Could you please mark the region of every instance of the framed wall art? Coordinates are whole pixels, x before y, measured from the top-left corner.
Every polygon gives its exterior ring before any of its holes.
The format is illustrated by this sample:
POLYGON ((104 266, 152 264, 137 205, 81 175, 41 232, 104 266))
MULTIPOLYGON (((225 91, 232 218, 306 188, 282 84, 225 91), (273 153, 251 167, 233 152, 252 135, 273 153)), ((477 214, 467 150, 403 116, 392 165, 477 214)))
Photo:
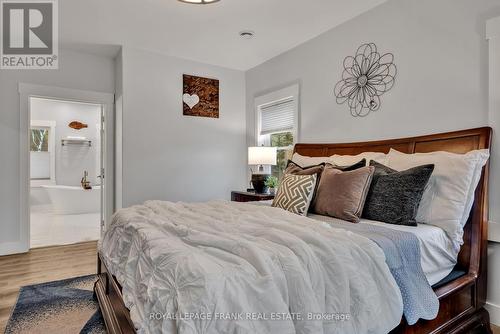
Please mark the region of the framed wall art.
POLYGON ((207 78, 183 74, 183 115, 214 118, 219 118, 219 80, 215 79, 207 78))

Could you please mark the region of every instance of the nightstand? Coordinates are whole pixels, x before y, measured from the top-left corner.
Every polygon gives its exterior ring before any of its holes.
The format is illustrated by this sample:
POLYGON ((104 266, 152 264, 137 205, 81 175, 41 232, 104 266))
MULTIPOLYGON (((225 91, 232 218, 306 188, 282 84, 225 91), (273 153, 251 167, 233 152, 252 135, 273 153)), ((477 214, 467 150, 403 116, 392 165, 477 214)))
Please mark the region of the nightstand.
POLYGON ((270 200, 274 199, 275 195, 267 194, 257 194, 253 192, 248 192, 232 191, 231 194, 231 200, 233 201, 240 202, 244 202, 261 201, 270 200))

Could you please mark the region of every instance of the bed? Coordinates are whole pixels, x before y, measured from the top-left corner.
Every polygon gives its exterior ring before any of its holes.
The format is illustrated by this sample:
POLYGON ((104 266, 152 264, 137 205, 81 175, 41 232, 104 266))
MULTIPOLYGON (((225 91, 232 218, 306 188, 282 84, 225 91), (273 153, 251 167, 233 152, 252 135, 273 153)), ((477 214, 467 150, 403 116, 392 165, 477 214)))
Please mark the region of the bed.
MULTIPOLYGON (((344 260, 348 262, 361 261, 356 269, 374 277, 368 284, 371 288, 353 286, 350 294, 359 294, 360 308, 363 312, 363 304, 370 305, 367 310, 375 309, 370 303, 377 299, 385 300, 380 314, 373 315, 366 312, 358 317, 364 320, 351 326, 363 328, 365 322, 370 322, 371 317, 382 317, 383 324, 375 328, 375 332, 382 332, 384 323, 392 333, 466 333, 479 328, 490 334, 489 315, 483 307, 486 299, 487 249, 487 198, 488 166, 485 166, 476 192, 472 210, 464 230, 464 243, 456 259, 447 257, 442 248, 446 241, 439 230, 424 226, 414 230, 422 255, 422 266, 428 281, 432 284, 435 295, 439 298, 439 310, 434 320, 420 320, 410 326, 404 317, 395 318, 402 299, 396 293, 387 293, 396 290, 394 282, 380 263, 381 256, 374 248, 372 252, 359 252, 344 260), (376 289, 377 284, 384 287, 376 289)), ((347 144, 296 144, 295 152, 308 156, 326 156, 334 154, 353 155, 366 151, 387 153, 391 147, 403 153, 442 151, 461 153, 490 147, 491 128, 479 128, 464 131, 410 138, 347 144)), ((155 290, 146 288, 153 283, 150 276, 143 276, 142 282, 134 283, 134 279, 125 277, 115 266, 111 260, 114 251, 112 244, 100 245, 98 271, 99 277, 95 289, 109 333, 135 333, 134 324, 139 322, 141 310, 129 309, 124 305, 135 305, 140 303, 131 299, 131 289, 134 288, 136 298, 140 297, 141 286, 145 294, 155 290)), ((177 207, 162 208, 158 203, 150 203, 148 208, 137 209, 133 214, 143 210, 143 216, 138 221, 137 230, 148 229, 149 225, 141 225, 141 220, 152 216, 148 212, 167 210, 170 216, 183 221, 177 207)), ((367 248, 373 247, 370 243, 352 233, 337 232, 323 232, 336 238, 336 243, 348 242, 362 244, 367 248), (349 237, 357 240, 346 241, 349 237)), ((215 203, 206 208, 221 213, 239 209, 233 205, 215 203)), ((278 299, 271 288, 265 293, 270 299, 259 299, 263 309, 278 299)), ((136 238, 135 244, 140 244, 139 250, 154 252, 154 248, 148 248, 151 242, 141 242, 141 238, 136 238)), ((315 287, 336 283, 327 274, 315 287)), ((274 332, 288 332, 287 322, 281 322, 284 328, 273 327, 274 332)), ((309 223, 315 226, 312 222, 329 224, 318 217, 310 217, 309 223)), ((322 267, 332 270, 340 266, 331 266, 327 262, 318 264, 322 267)), ((331 249, 328 254, 342 253, 343 248, 331 249)), ((284 278, 283 282, 289 282, 298 272, 284 278)), ((305 227, 292 233, 307 234, 305 227)), ((186 205, 186 209, 196 211, 199 207, 186 205)), ((201 230, 203 225, 193 222, 189 227, 195 226, 201 230)), ((263 214, 274 215, 274 211, 262 210, 263 214)), ((290 299, 308 298, 289 294, 290 299)), ((377 223, 364 221, 364 224, 376 227, 377 223)), ((275 220, 296 219, 278 216, 275 220)), ((250 291, 242 291, 244 296, 251 297, 250 291)), ((135 271, 140 271, 141 267, 134 263, 135 271)), ((224 224, 211 226, 215 230, 224 224)), ((157 291, 165 290, 167 286, 161 286, 157 291)), ((353 331, 354 327, 346 327, 346 331, 353 331)), ((247 210, 248 204, 237 204, 242 206, 247 210)), ((280 230, 283 225, 276 225, 275 229, 280 230)), ((336 271, 335 275, 343 275, 342 271, 336 271)), ((295 308, 301 304, 300 300, 294 304, 295 308)), ((233 216, 242 216, 241 211, 233 216)), ((214 214, 213 219, 222 219, 214 214)), ((321 229, 319 225, 311 230, 321 229)), ((159 328, 169 328, 168 324, 159 328)), ((273 322, 270 326, 279 326, 273 322)), ((254 308, 259 305, 253 302, 254 308)))

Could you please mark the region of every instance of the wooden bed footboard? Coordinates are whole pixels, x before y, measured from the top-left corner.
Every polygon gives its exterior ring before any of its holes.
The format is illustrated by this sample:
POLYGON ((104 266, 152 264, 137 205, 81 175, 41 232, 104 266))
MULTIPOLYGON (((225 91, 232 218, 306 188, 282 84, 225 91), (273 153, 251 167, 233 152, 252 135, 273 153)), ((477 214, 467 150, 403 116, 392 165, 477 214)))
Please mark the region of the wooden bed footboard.
MULTIPOLYGON (((451 334, 479 333, 492 334, 488 312, 481 306, 476 307, 475 302, 475 292, 476 284, 471 282, 471 284, 467 284, 459 289, 445 296, 440 298, 440 309, 438 315, 435 319, 429 321, 425 320, 419 320, 416 325, 409 326, 404 319, 400 325, 390 333, 393 334, 424 334, 428 333, 451 334)), ((445 286, 446 289, 451 289, 454 282, 450 282, 451 286, 445 286)))
MULTIPOLYGON (((426 333, 441 334, 458 334, 479 333, 492 334, 488 312, 482 306, 477 309, 474 305, 475 289, 474 278, 464 276, 461 280, 453 281, 437 290, 436 293, 450 292, 440 297, 440 310, 437 318, 430 321, 422 320, 410 327, 403 319, 401 324, 389 334, 422 334, 426 333), (464 286, 454 291, 450 291, 456 284, 464 286)), ((106 267, 98 255, 99 278, 95 285, 95 291, 107 329, 108 334, 121 334, 136 333, 131 319, 129 311, 124 305, 121 293, 121 288, 115 277, 108 272, 106 267)))
POLYGON ((103 262, 101 260, 99 253, 97 258, 98 268, 98 279, 95 284, 94 291, 100 306, 101 312, 103 316, 108 334, 131 334, 136 332, 132 321, 130 317, 130 313, 124 304, 120 286, 115 277, 109 273, 103 262))
MULTIPOLYGON (((442 284, 434 289, 440 301, 440 309, 437 318, 429 321, 421 320, 410 327, 404 319, 398 327, 393 330, 390 334, 451 334, 482 333, 491 334, 489 315, 484 308, 487 294, 487 260, 488 180, 489 166, 485 165, 481 180, 476 190, 474 203, 464 231, 464 242, 459 254, 456 270, 462 274, 442 284)), ((296 144, 294 152, 307 156, 329 156, 335 154, 354 155, 364 152, 387 152, 393 148, 405 153, 446 151, 463 154, 474 149, 490 149, 492 130, 488 127, 424 136, 400 139, 346 144, 296 144)), ((129 310, 125 307, 120 286, 114 276, 110 274, 98 254, 98 273, 99 277, 94 289, 109 333, 135 333, 129 310)))

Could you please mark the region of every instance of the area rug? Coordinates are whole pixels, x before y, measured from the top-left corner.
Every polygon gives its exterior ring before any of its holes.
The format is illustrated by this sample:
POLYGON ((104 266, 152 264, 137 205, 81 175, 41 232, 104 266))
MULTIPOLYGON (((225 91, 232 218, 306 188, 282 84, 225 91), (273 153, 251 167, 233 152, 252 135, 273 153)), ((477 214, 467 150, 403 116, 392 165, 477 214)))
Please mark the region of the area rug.
POLYGON ((97 279, 96 275, 92 275, 22 287, 19 293, 18 301, 8 322, 5 333, 10 334, 18 334, 25 333, 34 334, 38 333, 65 334, 77 333, 94 334, 106 333, 104 322, 98 303, 93 296, 93 286, 97 279))

